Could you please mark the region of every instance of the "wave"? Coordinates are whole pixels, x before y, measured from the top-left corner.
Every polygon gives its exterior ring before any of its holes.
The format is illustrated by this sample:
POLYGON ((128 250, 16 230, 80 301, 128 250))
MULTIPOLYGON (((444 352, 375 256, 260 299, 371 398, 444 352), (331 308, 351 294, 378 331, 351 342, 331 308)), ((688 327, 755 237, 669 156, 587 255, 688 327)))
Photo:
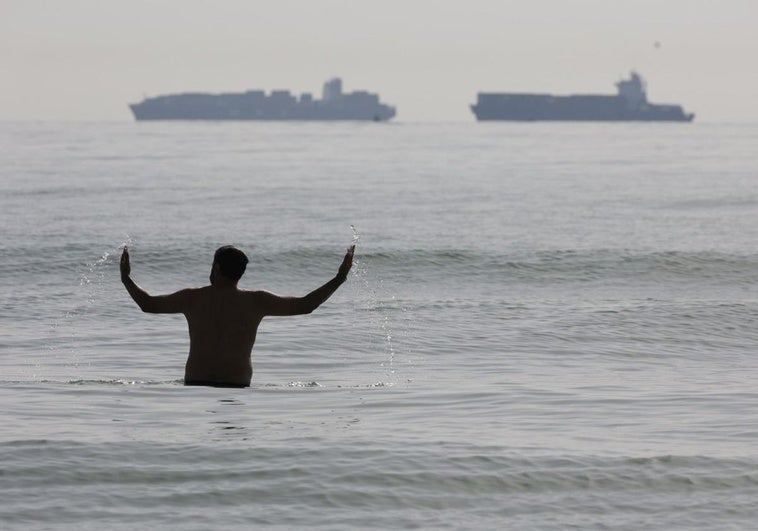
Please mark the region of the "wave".
POLYGON ((241 522, 293 527, 349 529, 369 524, 380 528, 421 526, 429 528, 494 528, 509 524, 517 528, 636 527, 649 521, 659 528, 719 528, 725 522, 749 522, 755 517, 754 500, 758 490, 757 459, 678 455, 625 456, 533 455, 514 449, 438 442, 391 444, 381 440, 350 440, 338 445, 315 441, 293 441, 280 445, 263 444, 229 445, 150 443, 83 443, 40 439, 0 442, 4 463, 0 493, 5 501, 0 513, 5 523, 43 524, 62 520, 71 525, 88 523, 137 524, 202 527, 241 522))
MULTIPOLYGON (((125 387, 159 386, 174 387, 179 386, 184 387, 184 379, 162 380, 154 380, 119 378, 111 379, 43 379, 39 380, 31 379, 0 380, 0 386, 15 386, 36 385, 98 387, 125 387)), ((278 390, 293 389, 376 389, 393 387, 395 383, 382 381, 363 384, 325 384, 314 381, 292 381, 285 383, 263 383, 254 381, 249 388, 250 391, 280 389, 278 390)), ((224 388, 225 393, 229 388, 224 388)))
MULTIPOLYGON (((713 278, 725 276, 742 277, 751 282, 758 280, 758 253, 732 253, 717 251, 668 251, 621 249, 561 249, 503 252, 466 249, 404 249, 368 250, 358 247, 355 262, 378 270, 431 272, 456 270, 469 274, 505 272, 518 276, 572 277, 576 279, 597 277, 642 275, 668 277, 713 278)), ((101 242, 68 242, 38 247, 5 247, 0 255, 0 271, 11 273, 19 270, 32 273, 57 272, 62 268, 77 269, 97 267, 117 269, 121 245, 106 245, 101 242)), ((214 250, 224 242, 206 242, 192 245, 187 242, 168 242, 159 244, 137 245, 132 250, 132 260, 138 270, 145 272, 165 271, 191 264, 194 268, 198 263, 209 269, 214 250)), ((338 246, 271 250, 240 244, 250 258, 249 269, 261 267, 279 271, 308 269, 331 270, 339 264, 344 250, 338 246)))
POLYGON ((703 209, 726 208, 731 209, 745 207, 753 207, 758 206, 758 196, 749 197, 731 196, 725 196, 718 198, 696 199, 685 199, 662 203, 659 208, 667 210, 672 209, 692 210, 703 209))
POLYGON ((112 379, 63 379, 59 380, 47 379, 38 380, 32 379, 23 380, 19 379, 15 380, 0 380, 0 385, 57 385, 88 386, 168 386, 183 385, 183 379, 167 380, 150 380, 119 378, 112 379))
MULTIPOLYGON (((714 280, 725 279, 742 283, 758 283, 758 253, 740 254, 709 251, 694 252, 678 251, 592 250, 541 250, 530 252, 504 253, 457 249, 430 250, 422 249, 365 252, 359 249, 356 255, 356 273, 362 269, 385 275, 413 273, 414 277, 428 275, 454 275, 450 278, 500 274, 503 278, 545 280, 593 280, 603 278, 641 278, 665 280, 688 279, 714 280)), ((315 248, 270 252, 251 252, 251 269, 280 272, 284 274, 303 271, 318 274, 334 269, 342 257, 341 248, 315 248)), ((193 260, 185 251, 171 252, 162 251, 145 254, 145 261, 157 269, 182 261, 193 260)), ((194 256, 194 260, 209 266, 211 256, 207 258, 194 256)))
MULTIPOLYGON (((270 446, 240 447, 137 442, 95 443, 41 439, 0 441, 0 448, 15 457, 6 461, 21 472, 17 478, 21 484, 49 472, 58 471, 75 479, 93 471, 145 466, 163 465, 185 478, 184 470, 197 476, 223 474, 229 478, 243 479, 246 473, 262 468, 275 472, 280 466, 283 480, 294 456, 304 465, 331 461, 337 456, 367 464, 363 469, 342 468, 338 461, 328 477, 346 483, 387 485, 390 479, 396 487, 413 486, 463 492, 476 488, 484 478, 489 492, 527 492, 581 488, 627 490, 641 487, 666 490, 682 485, 704 490, 726 487, 758 487, 758 461, 753 457, 718 457, 698 455, 601 456, 579 455, 532 455, 517 448, 478 446, 474 444, 452 443, 423 444, 406 442, 403 449, 382 447, 383 441, 366 442, 358 447, 326 444, 297 448, 270 446), (21 465, 26 461, 35 461, 37 456, 57 454, 62 458, 52 462, 41 461, 30 467, 21 465), (241 469, 229 470, 224 467, 229 461, 238 461, 241 469), (128 460, 111 461, 112 454, 130 456, 128 460), (65 461, 78 462, 79 467, 70 468, 65 461), (195 471, 190 463, 198 464, 195 471)), ((119 481, 118 474, 113 474, 114 483, 119 481)))
POLYGON ((416 276, 444 274, 451 275, 451 279, 489 276, 498 281, 545 281, 558 282, 563 281, 586 282, 608 279, 626 279, 668 282, 693 280, 753 284, 758 283, 758 254, 740 254, 709 251, 694 252, 676 251, 599 250, 548 250, 514 253, 501 253, 461 250, 418 250, 399 253, 374 253, 359 256, 366 266, 376 270, 405 273, 412 272, 416 276))

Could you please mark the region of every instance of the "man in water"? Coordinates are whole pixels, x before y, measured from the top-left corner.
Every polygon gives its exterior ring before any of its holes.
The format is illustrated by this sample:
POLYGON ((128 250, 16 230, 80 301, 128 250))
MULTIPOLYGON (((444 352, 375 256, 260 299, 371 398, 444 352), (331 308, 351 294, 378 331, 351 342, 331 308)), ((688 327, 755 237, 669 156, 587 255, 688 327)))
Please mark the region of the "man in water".
POLYGON ((345 282, 353 261, 354 245, 349 248, 335 277, 320 287, 302 297, 279 296, 265 291, 250 291, 238 289, 237 285, 246 268, 248 259, 242 251, 232 246, 223 246, 215 252, 208 286, 181 290, 173 294, 154 296, 147 293, 130 278, 130 257, 125 245, 120 262, 121 280, 135 302, 145 313, 184 313, 188 323, 190 339, 190 350, 185 369, 185 385, 249 387, 252 376, 251 355, 259 323, 266 316, 285 316, 311 313, 323 303, 345 282))

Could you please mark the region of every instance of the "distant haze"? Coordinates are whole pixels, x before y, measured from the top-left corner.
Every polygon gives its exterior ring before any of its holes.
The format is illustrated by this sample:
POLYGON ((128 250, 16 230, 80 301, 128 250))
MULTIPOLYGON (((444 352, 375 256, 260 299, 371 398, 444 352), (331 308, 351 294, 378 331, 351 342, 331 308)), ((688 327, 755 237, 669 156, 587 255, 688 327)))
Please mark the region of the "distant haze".
POLYGON ((199 0, 69 0, 62 2, 35 0, 2 0, 0 7, 0 66, 2 73, 0 120, 132 120, 127 104, 149 96, 182 91, 234 92, 250 89, 281 89, 318 94, 327 77, 342 76, 345 91, 363 89, 379 93, 381 100, 398 108, 398 121, 473 121, 469 107, 479 91, 525 91, 563 93, 613 93, 613 83, 634 68, 647 80, 649 100, 658 103, 676 103, 697 114, 696 121, 758 121, 758 68, 758 0, 647 0, 620 2, 605 0, 472 0, 455 2, 440 0, 313 0, 309 1, 199 0))

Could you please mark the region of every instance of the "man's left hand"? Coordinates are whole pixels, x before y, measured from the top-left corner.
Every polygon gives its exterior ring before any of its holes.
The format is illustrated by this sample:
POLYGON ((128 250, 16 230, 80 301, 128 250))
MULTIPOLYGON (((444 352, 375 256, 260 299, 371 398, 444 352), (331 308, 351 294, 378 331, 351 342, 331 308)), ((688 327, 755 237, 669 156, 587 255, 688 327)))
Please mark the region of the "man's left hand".
POLYGON ((339 269, 337 277, 343 282, 347 279, 347 275, 350 270, 352 266, 353 257, 355 248, 355 245, 348 248, 342 263, 339 269))

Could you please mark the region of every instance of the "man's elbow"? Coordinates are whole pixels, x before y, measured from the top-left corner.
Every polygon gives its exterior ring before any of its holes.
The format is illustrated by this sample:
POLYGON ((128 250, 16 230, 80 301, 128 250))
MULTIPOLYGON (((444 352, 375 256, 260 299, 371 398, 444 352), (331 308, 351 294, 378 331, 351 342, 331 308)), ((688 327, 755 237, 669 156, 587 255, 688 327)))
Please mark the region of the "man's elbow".
POLYGON ((298 313, 304 315, 310 314, 314 312, 318 308, 320 304, 317 304, 312 302, 304 301, 298 309, 298 313))
POLYGON ((316 308, 316 307, 304 301, 291 308, 291 315, 304 315, 311 314, 316 308))
POLYGON ((310 314, 320 305, 315 301, 311 298, 306 296, 299 298, 294 301, 295 303, 292 308, 292 315, 305 315, 310 314))
POLYGON ((150 301, 146 300, 144 301, 137 301, 137 303, 140 309, 143 313, 156 313, 156 309, 155 305, 150 301))

